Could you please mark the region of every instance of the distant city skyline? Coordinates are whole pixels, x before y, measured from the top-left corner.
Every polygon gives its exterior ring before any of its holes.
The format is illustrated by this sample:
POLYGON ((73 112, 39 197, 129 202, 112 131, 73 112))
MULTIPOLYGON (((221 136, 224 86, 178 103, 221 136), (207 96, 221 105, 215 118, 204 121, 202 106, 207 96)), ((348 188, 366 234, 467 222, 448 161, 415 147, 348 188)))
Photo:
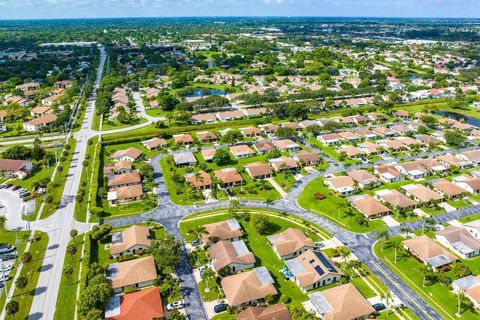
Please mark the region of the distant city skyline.
POLYGON ((472 18, 480 17, 480 7, 479 0, 331 0, 0 0, 0 19, 37 19, 60 18, 99 18, 122 17, 171 17, 194 16, 319 16, 366 17, 395 17, 472 18))

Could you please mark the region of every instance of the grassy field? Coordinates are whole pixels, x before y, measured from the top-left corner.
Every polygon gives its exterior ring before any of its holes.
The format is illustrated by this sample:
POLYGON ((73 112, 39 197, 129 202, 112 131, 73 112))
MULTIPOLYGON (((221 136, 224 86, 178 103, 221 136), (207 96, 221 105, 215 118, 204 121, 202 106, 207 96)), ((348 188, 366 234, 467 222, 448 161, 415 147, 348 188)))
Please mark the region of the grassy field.
POLYGON ((54 178, 50 184, 53 186, 49 192, 53 196, 53 200, 49 203, 45 203, 45 205, 40 218, 42 219, 47 217, 53 214, 56 210, 61 200, 65 186, 72 158, 75 151, 76 142, 73 138, 68 141, 68 145, 70 145, 70 150, 68 150, 68 155, 66 156, 64 161, 60 164, 63 170, 61 171, 57 170, 54 178))
MULTIPOLYGON (((421 269, 423 265, 404 251, 400 252, 397 257, 397 263, 394 262, 394 250, 387 243, 382 252, 381 248, 381 244, 377 243, 374 248, 376 255, 414 291, 422 298, 444 318, 452 320, 458 318, 454 315, 457 311, 457 297, 451 292, 447 286, 443 285, 439 282, 432 282, 428 279, 423 287, 423 276, 421 269)), ((461 319, 465 319, 469 320, 478 319, 480 315, 469 309, 461 307, 461 319)))
POLYGON ((37 283, 41 270, 48 243, 48 238, 47 234, 37 231, 36 234, 41 236, 39 241, 33 242, 30 246, 29 252, 32 252, 32 261, 24 266, 21 271, 20 276, 25 276, 28 280, 27 287, 21 290, 16 288, 11 299, 19 302, 19 311, 15 316, 16 319, 26 319, 29 315, 31 304, 37 287, 37 283))
POLYGON ((86 191, 81 203, 76 200, 75 205, 75 218, 77 221, 84 222, 86 221, 87 214, 88 200, 89 191, 91 187, 90 183, 92 176, 92 170, 98 158, 100 146, 97 143, 99 138, 95 137, 91 139, 92 143, 87 145, 86 156, 90 158, 88 161, 88 165, 83 167, 81 178, 80 188, 82 188, 86 191))
POLYGON ((381 229, 387 225, 381 220, 371 220, 368 226, 359 225, 355 220, 357 214, 353 208, 351 208, 346 198, 342 198, 336 195, 327 187, 323 183, 323 177, 320 177, 309 183, 298 198, 298 204, 303 208, 326 217, 342 227, 353 232, 368 232, 381 229), (317 192, 325 196, 325 199, 321 200, 314 199, 317 192))
MULTIPOLYGON (((20 256, 24 251, 29 233, 25 231, 21 231, 16 234, 14 231, 0 230, 0 243, 4 244, 3 243, 17 246, 17 254, 20 256), (17 239, 20 241, 16 244, 17 239)), ((13 277, 15 274, 20 261, 19 259, 16 259, 13 264, 13 269, 9 272, 10 280, 6 281, 8 290, 13 284, 13 277)), ((3 309, 5 303, 6 297, 3 290, 1 295, 0 293, 0 310, 3 309)))
POLYGON ((76 255, 70 256, 66 255, 64 268, 69 265, 74 270, 70 276, 63 275, 61 279, 58 297, 57 299, 54 319, 60 320, 65 319, 73 319, 75 310, 76 296, 77 287, 79 284, 79 276, 81 261, 81 249, 84 239, 84 235, 80 235, 73 239, 69 243, 74 243, 77 247, 76 255))

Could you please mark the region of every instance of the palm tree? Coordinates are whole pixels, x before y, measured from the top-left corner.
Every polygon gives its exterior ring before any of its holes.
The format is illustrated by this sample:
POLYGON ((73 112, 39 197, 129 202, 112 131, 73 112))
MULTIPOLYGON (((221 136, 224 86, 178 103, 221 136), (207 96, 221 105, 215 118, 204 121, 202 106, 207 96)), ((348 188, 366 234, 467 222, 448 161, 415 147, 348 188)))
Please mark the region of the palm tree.
POLYGON ((266 209, 268 210, 270 205, 273 204, 274 200, 273 199, 269 197, 269 199, 268 197, 265 201, 266 209))
POLYGON ((388 240, 390 237, 390 235, 387 229, 385 229, 378 231, 376 234, 376 239, 380 241, 381 241, 381 251, 385 250, 384 249, 384 241, 388 240))
POLYGON ((5 307, 6 313, 7 315, 11 315, 14 319, 15 318, 15 314, 19 311, 19 305, 18 301, 14 300, 12 300, 8 302, 5 307))
POLYGON ((429 267, 426 265, 421 265, 419 268, 419 270, 423 276, 422 285, 424 288, 426 284, 426 278, 430 275, 431 271, 429 267))
POLYGON ((394 263, 397 263, 397 250, 401 249, 401 242, 397 239, 393 239, 392 238, 391 245, 394 249, 394 263))
POLYGON ((406 227, 401 227, 400 230, 401 233, 404 237, 411 231, 410 228, 406 227))
POLYGON ((6 228, 6 224, 7 220, 6 216, 0 216, 0 230, 4 230, 6 228))

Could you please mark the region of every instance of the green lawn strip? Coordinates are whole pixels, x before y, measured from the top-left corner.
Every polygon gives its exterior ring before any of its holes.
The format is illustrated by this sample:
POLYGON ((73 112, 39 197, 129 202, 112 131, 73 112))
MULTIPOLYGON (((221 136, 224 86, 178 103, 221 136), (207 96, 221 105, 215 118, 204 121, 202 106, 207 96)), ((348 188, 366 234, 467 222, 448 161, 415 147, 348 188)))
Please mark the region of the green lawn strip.
POLYGON ((48 243, 48 238, 47 234, 36 230, 36 234, 40 234, 41 236, 40 240, 32 243, 29 250, 32 254, 32 259, 30 263, 24 265, 19 276, 25 276, 28 280, 27 287, 21 290, 16 288, 11 299, 19 302, 19 312, 14 316, 18 319, 25 319, 28 317, 32 301, 37 287, 37 283, 41 270, 48 243))
POLYGON ((220 292, 220 287, 216 282, 214 278, 209 278, 211 279, 202 279, 198 285, 198 289, 201 295, 203 301, 209 302, 210 301, 214 301, 218 299, 219 299, 221 293, 220 292))
POLYGON ((154 209, 158 204, 158 199, 156 195, 149 193, 146 197, 138 201, 131 202, 123 204, 118 204, 111 207, 107 200, 102 200, 103 207, 105 211, 105 218, 112 217, 123 215, 133 215, 148 212, 154 209))
POLYGON ((314 180, 306 186, 304 190, 298 198, 298 204, 303 208, 326 217, 346 229, 355 232, 368 232, 380 229, 386 226, 382 220, 371 220, 368 226, 360 226, 355 220, 356 215, 354 207, 349 211, 350 204, 346 198, 342 198, 332 193, 332 191, 325 186, 323 182, 323 176, 314 180), (315 194, 319 193, 324 195, 326 199, 320 200, 315 199, 315 194))
POLYGON ((55 187, 50 191, 53 197, 53 201, 50 203, 46 203, 43 210, 40 218, 42 219, 48 217, 56 211, 57 207, 61 200, 67 177, 69 171, 72 158, 75 151, 76 143, 75 139, 71 139, 67 142, 70 146, 70 150, 68 150, 68 154, 64 161, 60 164, 64 170, 60 171, 58 169, 52 182, 54 185, 58 185, 58 187, 55 187))
POLYGON ((148 121, 148 120, 142 117, 141 117, 126 123, 122 123, 117 120, 113 121, 104 121, 102 125, 102 131, 107 131, 117 129, 124 128, 144 123, 148 121))
POLYGON ((287 172, 279 172, 274 176, 274 180, 284 191, 288 192, 293 186, 297 181, 295 179, 291 173, 287 172))
POLYGON ((98 131, 100 126, 101 116, 102 115, 98 115, 95 111, 94 114, 92 124, 92 129, 98 131))
POLYGON ((148 115, 152 117, 166 117, 172 112, 164 111, 163 109, 159 108, 146 108, 145 110, 147 114, 148 115))
MULTIPOLYGON (((23 231, 19 231, 18 233, 14 231, 0 230, 0 243, 4 244, 3 243, 11 245, 17 246, 17 253, 19 257, 24 251, 25 247, 27 243, 27 238, 30 232, 23 231), (16 243, 17 238, 19 242, 16 243)), ((20 262, 20 259, 16 259, 13 263, 13 269, 8 273, 10 276, 10 280, 6 281, 7 285, 7 289, 10 290, 11 285, 14 285, 13 278, 17 271, 18 266, 20 262)), ((5 294, 5 290, 2 290, 0 297, 0 310, 3 309, 5 302, 6 298, 5 294)), ((7 262, 3 262, 6 263, 12 264, 12 260, 7 262)))
MULTIPOLYGON (((445 319, 456 319, 455 314, 457 310, 457 297, 451 292, 447 286, 443 285, 439 282, 431 283, 428 280, 425 287, 423 287, 423 275, 421 271, 423 264, 416 260, 407 253, 403 251, 402 253, 397 252, 397 263, 394 263, 394 250, 386 244, 382 252, 380 243, 376 243, 374 250, 376 255, 413 290, 421 297, 445 319)), ((479 315, 471 310, 461 309, 462 319, 478 319, 479 315)), ((396 237, 400 239, 401 237, 396 237)))
POLYGON ((96 161, 95 157, 95 151, 97 148, 97 159, 100 147, 97 143, 98 141, 98 137, 92 138, 92 143, 87 145, 86 153, 90 158, 88 161, 88 165, 83 167, 80 186, 85 185, 84 189, 86 192, 81 202, 75 201, 75 218, 77 221, 84 222, 86 221, 88 202, 88 193, 90 189, 90 184, 92 176, 92 169, 96 161))
POLYGON ((359 160, 355 159, 348 158, 340 160, 340 155, 335 146, 326 146, 324 145, 314 137, 310 137, 308 140, 309 143, 315 147, 320 150, 327 156, 338 162, 341 162, 346 165, 351 165, 360 163, 359 160))
POLYGON ((472 221, 479 220, 480 218, 480 213, 476 213, 478 214, 475 214, 465 217, 459 219, 459 221, 463 223, 467 223, 472 221))
POLYGON ((83 242, 84 235, 82 234, 70 240, 69 244, 74 243, 77 247, 76 255, 70 256, 66 254, 65 258, 64 269, 68 266, 72 267, 73 271, 70 276, 62 275, 59 290, 59 292, 56 304, 54 319, 62 320, 63 319, 73 319, 74 317, 76 297, 77 287, 79 283, 79 275, 81 262, 81 249, 83 242))
POLYGON ((349 279, 351 280, 350 281, 367 299, 370 298, 377 296, 377 295, 368 285, 363 278, 363 277, 358 276, 354 278, 349 279))

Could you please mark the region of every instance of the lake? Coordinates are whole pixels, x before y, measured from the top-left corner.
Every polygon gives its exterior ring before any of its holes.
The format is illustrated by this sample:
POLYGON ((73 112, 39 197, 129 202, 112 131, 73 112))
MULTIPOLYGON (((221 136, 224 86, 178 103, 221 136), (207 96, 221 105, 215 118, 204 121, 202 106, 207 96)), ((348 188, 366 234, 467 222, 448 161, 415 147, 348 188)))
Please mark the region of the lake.
POLYGON ((434 113, 436 114, 447 118, 451 118, 456 120, 459 121, 463 120, 463 122, 477 127, 480 127, 480 118, 473 117, 454 112, 442 110, 434 113))
POLYGON ((211 95, 219 95, 224 96, 228 93, 224 92, 226 91, 213 89, 205 88, 197 88, 193 93, 186 96, 187 97, 201 97, 211 95))

